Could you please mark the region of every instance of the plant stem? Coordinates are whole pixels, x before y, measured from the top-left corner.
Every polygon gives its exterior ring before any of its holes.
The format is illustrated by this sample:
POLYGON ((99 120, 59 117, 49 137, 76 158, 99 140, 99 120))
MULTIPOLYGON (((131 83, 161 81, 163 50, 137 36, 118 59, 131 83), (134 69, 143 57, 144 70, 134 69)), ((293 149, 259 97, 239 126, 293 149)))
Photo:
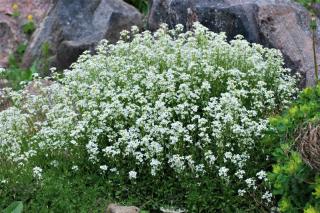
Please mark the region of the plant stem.
POLYGON ((313 45, 313 49, 314 63, 315 75, 316 85, 319 82, 318 73, 317 56, 316 53, 316 29, 312 29, 313 45))

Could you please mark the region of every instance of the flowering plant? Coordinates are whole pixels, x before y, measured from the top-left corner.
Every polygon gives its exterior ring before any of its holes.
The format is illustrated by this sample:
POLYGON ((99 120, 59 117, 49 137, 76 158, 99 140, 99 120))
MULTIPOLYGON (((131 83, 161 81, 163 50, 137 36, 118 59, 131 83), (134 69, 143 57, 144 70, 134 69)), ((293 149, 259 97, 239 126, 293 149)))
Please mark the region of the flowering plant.
POLYGON ((140 204, 148 201, 150 206, 172 203, 176 206, 194 211, 212 212, 221 209, 231 209, 270 208, 272 201, 272 194, 268 191, 267 176, 263 169, 268 163, 266 148, 259 142, 267 127, 267 116, 285 107, 295 92, 295 80, 283 66, 283 60, 279 50, 265 48, 257 44, 250 44, 239 36, 228 44, 225 34, 215 34, 196 22, 193 30, 183 33, 183 25, 177 25, 175 29, 169 30, 165 24, 153 34, 147 31, 138 34, 138 29, 134 26, 131 32, 125 31, 121 33, 122 39, 115 44, 102 41, 98 47, 96 56, 86 52, 72 65, 72 69, 64 71, 64 77, 45 87, 41 86, 44 80, 34 80, 37 93, 27 94, 23 92, 7 91, 9 97, 12 101, 12 107, 0 113, 0 155, 4 163, 0 165, 0 179, 15 181, 12 177, 13 170, 20 174, 34 176, 38 185, 48 171, 67 171, 90 176, 100 176, 111 184, 109 191, 121 191, 116 194, 121 201, 132 194, 140 204))

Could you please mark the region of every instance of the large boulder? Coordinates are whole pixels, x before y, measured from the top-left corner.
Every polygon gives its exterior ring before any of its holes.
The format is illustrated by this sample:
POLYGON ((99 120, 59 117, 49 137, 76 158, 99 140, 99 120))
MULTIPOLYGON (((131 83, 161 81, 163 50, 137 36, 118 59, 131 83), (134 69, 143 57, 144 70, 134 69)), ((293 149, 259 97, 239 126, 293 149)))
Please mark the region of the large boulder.
POLYGON ((107 39, 111 42, 117 42, 121 31, 130 28, 134 25, 142 26, 142 15, 135 8, 121 0, 56 0, 55 4, 44 21, 34 34, 33 38, 26 51, 23 61, 24 66, 30 66, 34 61, 43 57, 42 45, 46 44, 50 50, 50 58, 48 58, 50 65, 53 65, 60 69, 68 68, 84 50, 93 50, 97 43, 103 39, 107 39))
POLYGON ((4 88, 8 87, 8 81, 4 79, 0 79, 0 112, 8 108, 10 104, 8 99, 6 98, 4 94, 5 94, 3 90, 4 90, 4 88))
MULTIPOLYGON (((179 23, 183 24, 187 29, 191 27, 193 22, 198 21, 211 30, 218 32, 226 32, 229 39, 233 38, 237 34, 243 35, 248 41, 258 43, 268 47, 280 49, 284 56, 286 65, 295 72, 299 72, 302 76, 300 86, 314 85, 314 72, 312 46, 312 34, 309 28, 310 17, 308 11, 300 5, 289 0, 152 0, 148 20, 148 25, 149 29, 154 30, 158 28, 161 23, 167 23, 171 28, 179 23)), ((317 41, 320 45, 319 39, 320 35, 318 31, 317 37, 317 41)), ((319 56, 320 48, 317 48, 317 56, 319 56)))
POLYGON ((8 58, 9 54, 15 50, 19 44, 28 42, 29 37, 23 33, 22 27, 27 21, 27 16, 32 15, 33 20, 36 24, 42 21, 47 14, 48 9, 52 6, 52 0, 18 0, 20 1, 12 0, 0 0, 0 67, 7 67, 8 58), (19 13, 19 15, 14 15, 15 11, 19 13), (15 4, 16 9, 12 6, 15 4))

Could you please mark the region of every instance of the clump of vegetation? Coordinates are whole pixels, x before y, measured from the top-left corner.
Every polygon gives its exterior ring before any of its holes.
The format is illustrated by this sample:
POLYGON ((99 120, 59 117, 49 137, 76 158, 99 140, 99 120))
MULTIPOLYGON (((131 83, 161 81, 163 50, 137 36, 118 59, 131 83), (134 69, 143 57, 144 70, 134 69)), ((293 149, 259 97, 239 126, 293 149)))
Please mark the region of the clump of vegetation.
POLYGON ((190 212, 214 212, 223 209, 227 211, 260 209, 268 211, 274 205, 265 169, 270 163, 267 146, 259 141, 268 127, 267 117, 287 106, 295 91, 295 80, 283 66, 283 60, 280 51, 249 43, 240 36, 228 43, 225 34, 215 34, 196 22, 193 30, 184 33, 182 24, 170 31, 165 24, 153 34, 148 31, 139 34, 137 28, 122 32, 122 39, 113 45, 103 40, 98 47, 96 56, 85 52, 72 67, 64 72, 64 77, 43 88, 41 79, 33 82, 37 94, 26 94, 22 91, 7 91, 13 107, 0 112, 0 196, 2 201, 0 207, 4 208, 15 200, 23 201, 28 211, 55 211, 59 212, 86 211, 103 208, 106 200, 133 204, 146 209, 158 209, 164 206, 186 209, 190 212))
POLYGON ((274 193, 279 198, 279 207, 281 212, 308 212, 306 213, 320 212, 320 174, 317 167, 320 156, 316 154, 320 152, 319 145, 319 140, 313 140, 319 138, 320 113, 320 84, 313 88, 307 88, 303 91, 290 109, 281 116, 274 117, 270 119, 273 130, 268 137, 269 142, 277 146, 274 152, 274 157, 276 162, 273 166, 273 171, 270 177, 273 183, 274 193))
POLYGON ((22 87, 20 82, 31 81, 32 79, 33 74, 37 73, 36 64, 34 64, 29 68, 25 69, 21 67, 21 61, 27 45, 24 43, 20 43, 22 44, 19 44, 15 52, 9 55, 8 66, 5 71, 0 72, 0 78, 9 80, 9 86, 16 90, 21 89, 22 87))
POLYGON ((31 36, 34 31, 36 30, 36 26, 33 20, 33 17, 30 13, 27 17, 27 21, 22 27, 23 31, 26 35, 31 36))
POLYGON ((124 0, 128 3, 132 5, 138 9, 138 10, 144 14, 147 14, 148 10, 148 0, 124 0))
POLYGON ((13 3, 15 4, 12 4, 12 9, 13 11, 12 16, 17 18, 18 17, 20 16, 20 12, 19 7, 17 3, 13 3))

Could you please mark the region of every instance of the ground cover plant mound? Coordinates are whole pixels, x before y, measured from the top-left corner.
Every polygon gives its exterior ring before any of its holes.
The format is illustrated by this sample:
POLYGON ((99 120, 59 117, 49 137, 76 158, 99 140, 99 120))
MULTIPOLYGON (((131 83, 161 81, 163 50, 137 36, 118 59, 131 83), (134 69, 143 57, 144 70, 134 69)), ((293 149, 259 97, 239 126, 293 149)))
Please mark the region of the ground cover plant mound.
POLYGON ((273 166, 273 170, 270 176, 273 184, 274 193, 279 201, 278 205, 281 212, 301 212, 312 213, 320 211, 320 186, 319 159, 320 155, 319 142, 320 108, 320 84, 313 88, 306 88, 295 102, 283 115, 274 117, 270 119, 272 130, 268 136, 267 140, 277 146, 274 151, 274 157, 276 161, 273 166))
POLYGON ((137 28, 122 32, 122 39, 113 45, 103 40, 98 47, 96 56, 85 52, 71 68, 65 71, 63 77, 45 87, 41 86, 41 79, 35 80, 34 87, 39 84, 36 94, 26 94, 22 91, 7 91, 12 107, 0 113, 0 157, 1 207, 5 207, 15 200, 22 200, 27 210, 84 211, 103 206, 101 199, 132 204, 144 209, 157 209, 168 206, 187 209, 191 212, 213 212, 221 210, 230 211, 241 209, 248 212, 254 209, 269 210, 273 205, 265 170, 269 162, 265 145, 259 142, 268 126, 267 116, 285 108, 295 91, 295 80, 283 66, 283 60, 279 50, 265 48, 257 44, 250 44, 240 36, 227 43, 225 33, 217 34, 195 22, 193 31, 183 32, 182 24, 170 31, 165 24, 153 34, 147 31, 139 33, 137 28))

